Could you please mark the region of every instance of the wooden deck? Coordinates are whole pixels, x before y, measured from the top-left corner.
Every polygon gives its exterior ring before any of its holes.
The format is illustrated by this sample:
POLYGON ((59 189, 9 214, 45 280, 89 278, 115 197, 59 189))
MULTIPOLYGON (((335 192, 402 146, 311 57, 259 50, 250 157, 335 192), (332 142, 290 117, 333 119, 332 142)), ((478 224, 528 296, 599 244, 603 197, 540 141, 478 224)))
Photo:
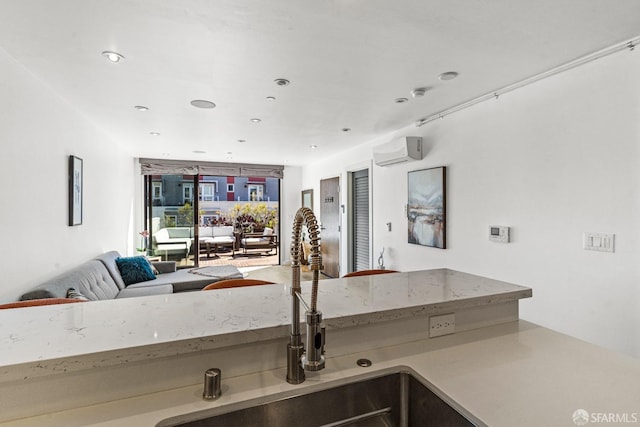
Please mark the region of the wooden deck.
MULTIPOLYGON (((232 251, 220 253, 214 256, 209 257, 205 254, 200 254, 199 261, 199 266, 226 265, 233 265, 237 267, 276 266, 280 264, 279 255, 262 255, 258 254, 244 255, 236 251, 235 257, 232 256, 232 251)), ((184 258, 180 260, 173 258, 172 259, 177 261, 179 266, 184 266, 186 265, 193 266, 193 255, 190 255, 188 260, 184 259, 184 258)))

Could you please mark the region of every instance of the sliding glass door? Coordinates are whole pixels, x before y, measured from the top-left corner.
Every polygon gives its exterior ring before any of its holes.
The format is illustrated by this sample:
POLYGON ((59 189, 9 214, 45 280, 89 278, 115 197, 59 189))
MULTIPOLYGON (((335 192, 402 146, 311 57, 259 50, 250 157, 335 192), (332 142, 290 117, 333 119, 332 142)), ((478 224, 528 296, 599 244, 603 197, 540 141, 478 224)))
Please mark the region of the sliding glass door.
POLYGON ((147 254, 163 260, 175 260, 180 268, 223 263, 249 265, 279 265, 279 251, 280 217, 279 203, 280 195, 280 178, 267 177, 161 174, 163 175, 145 175, 145 221, 149 233, 147 254), (257 243, 249 246, 248 241, 257 243))
POLYGON ((194 188, 196 184, 195 175, 176 175, 166 174, 164 175, 149 175, 145 176, 147 192, 146 215, 147 230, 149 234, 147 252, 148 256, 157 257, 162 260, 173 260, 181 267, 191 267, 195 265, 196 261, 193 255, 197 249, 194 245, 194 225, 197 219, 194 195, 194 188))

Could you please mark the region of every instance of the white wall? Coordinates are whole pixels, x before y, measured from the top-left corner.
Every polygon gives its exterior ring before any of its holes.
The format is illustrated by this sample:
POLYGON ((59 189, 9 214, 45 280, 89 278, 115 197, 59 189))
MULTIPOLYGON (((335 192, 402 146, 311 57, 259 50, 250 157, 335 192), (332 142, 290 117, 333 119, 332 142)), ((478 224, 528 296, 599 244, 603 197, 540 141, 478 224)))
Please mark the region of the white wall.
POLYGON ((126 254, 132 226, 133 204, 133 157, 117 146, 104 132, 19 65, 4 51, 0 49, 0 183, 1 187, 0 230, 0 259, 2 274, 0 281, 0 303, 15 300, 23 293, 41 282, 105 251, 114 249, 126 254), (76 155, 84 160, 84 212, 82 225, 73 227, 67 226, 68 216, 67 165, 69 155, 76 155))
MULTIPOLYGON (((428 153, 423 161, 383 168, 373 166, 373 221, 374 257, 384 245, 387 267, 401 270, 446 267, 533 287, 533 298, 520 303, 522 318, 640 358, 640 239, 640 137, 640 53, 624 51, 480 104, 419 128, 410 126, 395 135, 423 136, 428 153), (442 250, 407 244, 404 208, 407 198, 407 171, 447 165, 447 231, 448 249, 442 250), (582 249, 582 234, 587 231, 616 233, 616 253, 589 252, 582 249), (489 224, 512 226, 512 244, 498 244, 487 241, 489 224), (385 222, 393 222, 393 232, 386 232, 385 222)), ((344 177, 351 163, 371 157, 371 146, 388 141, 393 134, 303 169, 303 187, 318 189, 320 178, 338 174, 344 177)), ((342 265, 346 265, 346 247, 343 234, 342 265)))

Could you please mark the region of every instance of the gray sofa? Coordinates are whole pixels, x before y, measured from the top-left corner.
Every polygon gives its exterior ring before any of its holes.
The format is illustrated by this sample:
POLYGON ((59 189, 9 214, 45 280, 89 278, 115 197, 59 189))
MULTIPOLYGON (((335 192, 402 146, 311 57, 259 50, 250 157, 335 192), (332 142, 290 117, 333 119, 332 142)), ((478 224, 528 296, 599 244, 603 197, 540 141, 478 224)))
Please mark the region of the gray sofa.
POLYGON ((99 300, 154 295, 170 294, 176 292, 199 290, 208 284, 216 281, 215 278, 189 273, 188 269, 182 270, 176 270, 176 263, 172 261, 164 261, 151 263, 161 273, 153 280, 136 283, 126 286, 116 264, 116 259, 121 255, 116 251, 111 251, 103 254, 43 283, 32 290, 22 295, 20 300, 28 300, 44 298, 65 298, 69 288, 73 288, 91 300, 99 300))

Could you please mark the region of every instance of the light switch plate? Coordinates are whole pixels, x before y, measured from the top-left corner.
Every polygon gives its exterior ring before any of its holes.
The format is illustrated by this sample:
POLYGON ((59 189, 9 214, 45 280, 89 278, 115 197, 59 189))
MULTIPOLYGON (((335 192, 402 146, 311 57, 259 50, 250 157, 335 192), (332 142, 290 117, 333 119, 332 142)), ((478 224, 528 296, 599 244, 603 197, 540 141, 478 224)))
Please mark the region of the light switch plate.
POLYGON ((605 252, 614 252, 615 240, 615 234, 609 233, 597 233, 585 232, 583 235, 583 247, 585 250, 605 252))

